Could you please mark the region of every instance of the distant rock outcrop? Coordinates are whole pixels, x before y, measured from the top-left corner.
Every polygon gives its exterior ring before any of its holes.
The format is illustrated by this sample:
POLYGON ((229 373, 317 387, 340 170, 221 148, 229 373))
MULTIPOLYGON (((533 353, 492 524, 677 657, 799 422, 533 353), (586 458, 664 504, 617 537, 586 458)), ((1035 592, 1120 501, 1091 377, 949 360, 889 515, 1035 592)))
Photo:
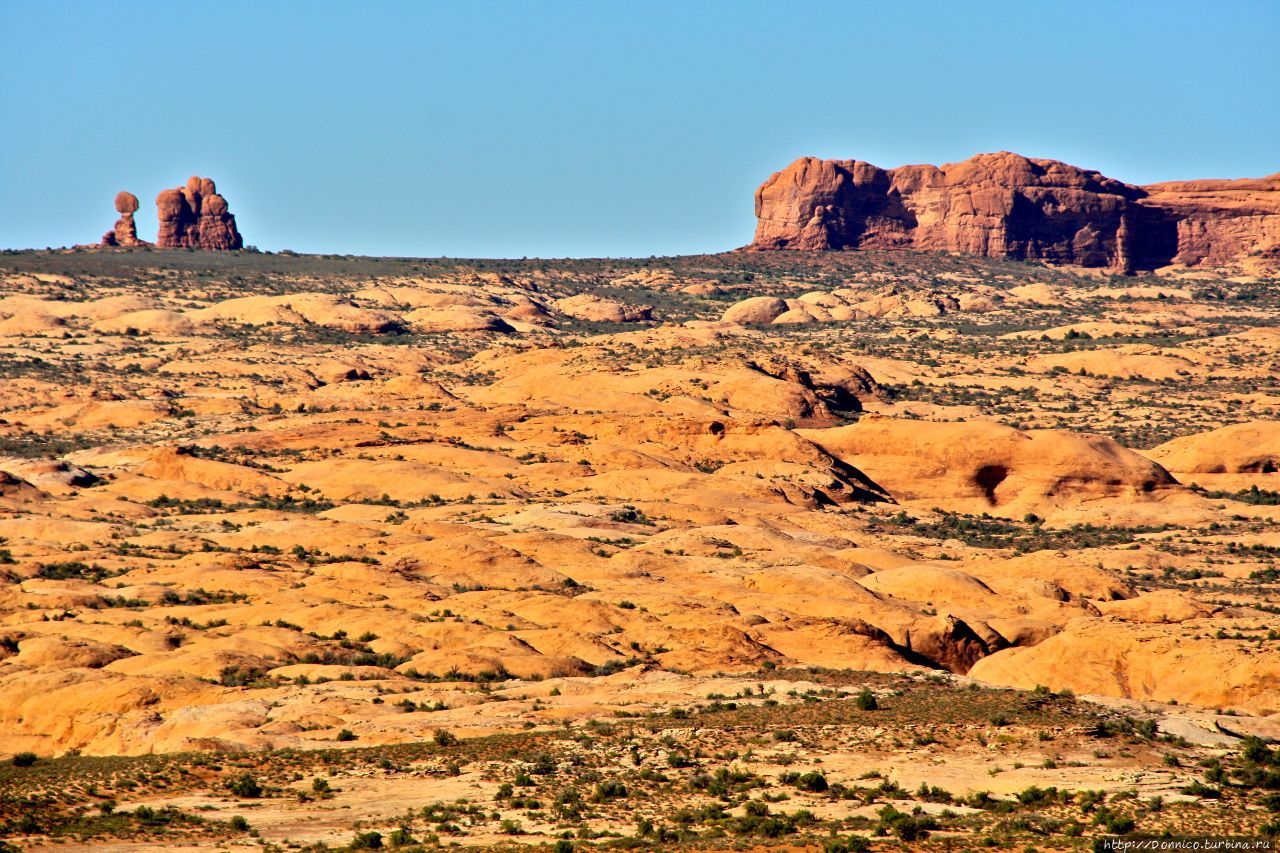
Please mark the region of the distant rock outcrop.
POLYGON ((163 247, 177 247, 222 250, 241 249, 244 241, 237 229, 234 215, 229 213, 226 200, 216 192, 215 184, 210 178, 190 177, 185 186, 162 191, 156 198, 159 231, 156 245, 163 247))
POLYGON ((748 298, 734 304, 725 311, 722 320, 727 323, 742 325, 762 325, 771 323, 790 309, 787 302, 780 298, 768 296, 759 296, 748 298))
POLYGON ((567 316, 579 320, 590 322, 621 323, 642 322, 652 319, 652 307, 632 305, 590 294, 580 294, 574 296, 558 300, 553 304, 556 309, 567 316))
POLYGON ((1280 260, 1280 173, 1257 180, 1175 182, 1139 187, 1067 164, 1003 152, 979 155, 957 164, 907 166, 886 170, 862 161, 802 158, 769 177, 754 195, 758 223, 751 250, 923 249, 1103 267, 1126 273, 1176 263, 1207 266, 1233 262, 1253 254, 1265 262, 1280 260))
POLYGON ((101 246, 138 246, 147 244, 138 238, 133 214, 139 209, 139 200, 135 195, 127 191, 120 191, 115 198, 115 207, 120 216, 111 231, 106 232, 101 240, 101 246))

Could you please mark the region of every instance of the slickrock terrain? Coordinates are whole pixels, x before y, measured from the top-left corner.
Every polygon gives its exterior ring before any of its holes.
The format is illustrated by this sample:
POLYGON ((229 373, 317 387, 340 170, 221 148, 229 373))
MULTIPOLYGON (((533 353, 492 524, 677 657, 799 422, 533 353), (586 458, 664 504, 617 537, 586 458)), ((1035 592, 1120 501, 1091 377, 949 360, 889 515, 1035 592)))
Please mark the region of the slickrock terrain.
MULTIPOLYGON (((112 252, 9 252, 0 257, 0 800, 0 834, 24 849, 144 849, 428 847, 855 850, 923 846, 1075 847, 1098 833, 1274 833, 1280 728, 1280 281, 1187 268, 1138 279, 1009 260, 902 251, 746 253, 639 261, 464 261, 120 249, 112 252)), ((1115 228, 1053 260, 1139 258, 1127 236, 1149 199, 1099 176, 1032 163, 1038 186, 1108 197, 1115 228)), ((161 194, 168 241, 240 240, 210 181, 161 194)), ((1061 230, 991 239, 961 228, 983 253, 1057 254, 1061 230)), ((856 181, 814 161, 804 166, 846 188, 907 180, 859 166, 856 181)), ((859 232, 862 246, 893 244, 898 212, 859 232)), ((951 185, 921 172, 921 192, 951 185)))
POLYGON ((243 242, 237 229, 234 215, 230 214, 226 200, 217 193, 213 180, 192 175, 183 187, 163 190, 156 199, 159 228, 156 245, 162 247, 219 250, 231 250, 243 248, 243 242))
POLYGON ((766 179, 754 196, 758 225, 750 250, 924 249, 1105 268, 1125 273, 1177 264, 1188 267, 1263 264, 1274 270, 1280 259, 1280 173, 1259 179, 1188 181, 1136 187, 1066 163, 999 152, 952 164, 907 166, 887 170, 862 161, 802 158, 766 179))

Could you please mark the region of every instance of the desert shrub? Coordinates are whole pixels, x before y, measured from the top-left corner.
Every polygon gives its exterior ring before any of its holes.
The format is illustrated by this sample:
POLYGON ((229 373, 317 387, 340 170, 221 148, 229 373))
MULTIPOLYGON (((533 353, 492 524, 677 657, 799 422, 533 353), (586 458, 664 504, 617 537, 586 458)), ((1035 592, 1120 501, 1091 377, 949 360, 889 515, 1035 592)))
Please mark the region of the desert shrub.
POLYGON ((1216 799, 1221 798, 1222 794, 1221 790, 1215 787, 1207 785, 1197 780, 1181 789, 1183 793, 1205 799, 1216 799))
POLYGON ((795 781, 795 785, 798 789, 815 793, 821 793, 825 792, 830 788, 824 775, 820 772, 815 771, 811 771, 800 775, 795 781))
POLYGON ((381 834, 375 831, 359 833, 354 837, 350 845, 350 849, 357 850, 382 849, 383 845, 383 839, 381 834))
POLYGON ((878 813, 881 828, 887 832, 891 832, 902 840, 908 842, 913 842, 927 838, 931 831, 938 828, 937 822, 934 818, 924 815, 918 816, 904 813, 898 810, 891 805, 886 805, 878 813))
POLYGON ((1099 810, 1095 818, 1095 823, 1103 827, 1108 834, 1117 835, 1125 835, 1133 832, 1137 825, 1133 818, 1116 813, 1106 808, 1099 810))
POLYGON ((1242 744, 1242 758, 1247 762, 1258 764, 1273 763, 1277 757, 1261 738, 1250 736, 1245 738, 1242 744))
POLYGON ((606 780, 597 784, 593 798, 597 802, 602 802, 615 799, 624 798, 628 797, 628 790, 625 784, 616 780, 606 780))
POLYGON ((227 788, 233 795, 244 798, 260 798, 263 794, 263 790, 257 779, 251 774, 246 772, 239 775, 227 783, 227 788))

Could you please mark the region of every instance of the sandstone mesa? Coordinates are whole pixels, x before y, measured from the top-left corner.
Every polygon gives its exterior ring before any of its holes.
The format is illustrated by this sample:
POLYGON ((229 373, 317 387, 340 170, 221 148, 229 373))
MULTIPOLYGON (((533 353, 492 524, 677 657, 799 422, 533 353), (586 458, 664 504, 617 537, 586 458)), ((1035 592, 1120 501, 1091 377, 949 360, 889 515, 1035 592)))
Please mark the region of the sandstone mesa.
POLYGON ((1252 256, 1273 265, 1280 257, 1280 173, 1259 179, 1185 181, 1135 186, 1055 160, 1035 159, 1001 151, 942 166, 923 165, 884 169, 862 161, 801 158, 766 180, 755 193, 756 232, 750 250, 924 249, 1105 268, 1124 273, 1169 266, 1219 266, 1252 256))

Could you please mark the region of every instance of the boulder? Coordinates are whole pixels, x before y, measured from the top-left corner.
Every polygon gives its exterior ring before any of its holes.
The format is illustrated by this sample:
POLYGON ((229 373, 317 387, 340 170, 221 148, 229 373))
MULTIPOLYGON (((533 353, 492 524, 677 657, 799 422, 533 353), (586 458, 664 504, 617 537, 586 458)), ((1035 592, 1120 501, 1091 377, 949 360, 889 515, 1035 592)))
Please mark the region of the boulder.
POLYGON ((759 296, 746 299, 736 303, 727 309, 722 317, 722 322, 740 325, 762 325, 771 323, 777 318, 788 311, 787 303, 780 298, 765 296, 759 296))

